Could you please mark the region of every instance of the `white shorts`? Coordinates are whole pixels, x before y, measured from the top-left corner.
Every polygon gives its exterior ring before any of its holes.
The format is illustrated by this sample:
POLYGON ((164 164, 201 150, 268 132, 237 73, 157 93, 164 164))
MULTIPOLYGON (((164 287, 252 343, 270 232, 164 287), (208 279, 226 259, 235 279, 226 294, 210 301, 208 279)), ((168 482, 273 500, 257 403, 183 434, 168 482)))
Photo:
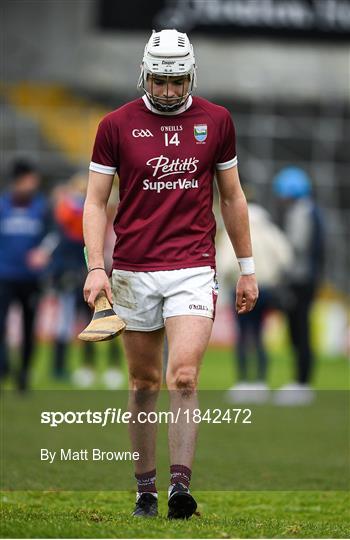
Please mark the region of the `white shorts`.
POLYGON ((138 272, 119 270, 113 270, 111 280, 115 311, 126 323, 128 330, 143 331, 152 331, 164 327, 165 320, 169 317, 183 315, 198 315, 214 319, 215 313, 215 307, 218 290, 215 270, 208 266, 166 271, 138 272))

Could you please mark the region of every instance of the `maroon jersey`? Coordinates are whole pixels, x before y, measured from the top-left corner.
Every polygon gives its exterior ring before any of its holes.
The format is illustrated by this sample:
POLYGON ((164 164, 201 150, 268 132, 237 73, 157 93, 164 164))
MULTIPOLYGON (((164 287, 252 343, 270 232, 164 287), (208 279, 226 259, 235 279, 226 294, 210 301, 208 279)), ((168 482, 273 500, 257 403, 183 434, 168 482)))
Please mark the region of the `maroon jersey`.
POLYGON ((227 169, 237 164, 234 126, 229 112, 224 108, 199 97, 190 98, 178 113, 157 113, 151 106, 146 97, 131 102, 105 116, 99 126, 94 146, 90 170, 107 174, 118 174, 120 181, 119 191, 120 201, 114 225, 116 240, 113 258, 113 268, 134 271, 152 271, 204 266, 215 266, 215 247, 214 242, 216 226, 212 209, 213 201, 213 180, 215 169, 227 169))

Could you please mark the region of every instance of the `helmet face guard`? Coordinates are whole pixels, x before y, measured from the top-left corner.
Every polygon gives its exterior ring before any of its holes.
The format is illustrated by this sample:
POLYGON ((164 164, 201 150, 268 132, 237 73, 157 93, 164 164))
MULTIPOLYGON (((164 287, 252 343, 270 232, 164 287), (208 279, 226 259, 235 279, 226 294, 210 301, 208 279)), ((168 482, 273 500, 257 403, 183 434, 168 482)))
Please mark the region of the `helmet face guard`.
POLYGON ((185 104, 196 85, 196 71, 195 60, 192 47, 186 34, 183 34, 174 30, 164 30, 158 33, 153 32, 150 39, 145 48, 138 85, 138 88, 142 88, 153 107, 158 110, 164 112, 169 112, 176 111, 185 104), (182 80, 182 92, 180 83, 177 87, 176 95, 169 92, 169 85, 182 80), (161 92, 156 91, 156 86, 161 82, 161 92))
POLYGON ((163 112, 169 112, 176 111, 186 103, 193 90, 193 78, 189 74, 185 75, 156 75, 149 73, 142 76, 143 82, 142 87, 148 99, 154 108, 163 112), (170 93, 169 88, 174 85, 176 80, 176 96, 173 91, 170 93), (161 93, 157 92, 157 87, 161 87, 161 93), (163 81, 163 84, 159 85, 159 81, 163 81), (182 84, 178 83, 182 80, 182 84))

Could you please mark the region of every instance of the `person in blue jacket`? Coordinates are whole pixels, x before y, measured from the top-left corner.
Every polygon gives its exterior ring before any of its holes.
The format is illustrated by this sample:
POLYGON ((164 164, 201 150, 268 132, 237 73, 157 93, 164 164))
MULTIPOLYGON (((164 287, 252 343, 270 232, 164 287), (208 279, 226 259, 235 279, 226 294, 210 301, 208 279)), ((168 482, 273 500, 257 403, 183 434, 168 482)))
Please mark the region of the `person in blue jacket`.
POLYGON ((13 163, 10 175, 10 184, 7 190, 0 195, 0 379, 4 378, 10 371, 10 367, 6 342, 6 330, 7 316, 11 305, 15 302, 20 304, 23 316, 23 338, 21 346, 21 356, 20 365, 17 375, 17 385, 20 390, 27 390, 29 369, 34 345, 34 323, 38 304, 41 269, 30 264, 31 257, 49 231, 50 215, 46 199, 39 191, 40 181, 40 175, 38 169, 28 161, 18 160, 13 163))

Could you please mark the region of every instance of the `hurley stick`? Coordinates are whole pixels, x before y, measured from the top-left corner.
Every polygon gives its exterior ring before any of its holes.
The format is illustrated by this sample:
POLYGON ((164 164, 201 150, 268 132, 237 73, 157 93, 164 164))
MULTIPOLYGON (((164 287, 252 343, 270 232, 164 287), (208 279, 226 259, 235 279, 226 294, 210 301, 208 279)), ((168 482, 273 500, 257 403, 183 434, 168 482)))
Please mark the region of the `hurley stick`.
MULTIPOLYGON (((126 325, 124 321, 116 314, 106 296, 105 292, 101 291, 96 297, 94 307, 94 314, 90 323, 78 336, 79 339, 86 341, 91 341, 95 342, 100 341, 106 341, 118 336, 125 330, 126 325)), ((84 246, 84 254, 86 263, 88 267, 87 250, 84 246)))

